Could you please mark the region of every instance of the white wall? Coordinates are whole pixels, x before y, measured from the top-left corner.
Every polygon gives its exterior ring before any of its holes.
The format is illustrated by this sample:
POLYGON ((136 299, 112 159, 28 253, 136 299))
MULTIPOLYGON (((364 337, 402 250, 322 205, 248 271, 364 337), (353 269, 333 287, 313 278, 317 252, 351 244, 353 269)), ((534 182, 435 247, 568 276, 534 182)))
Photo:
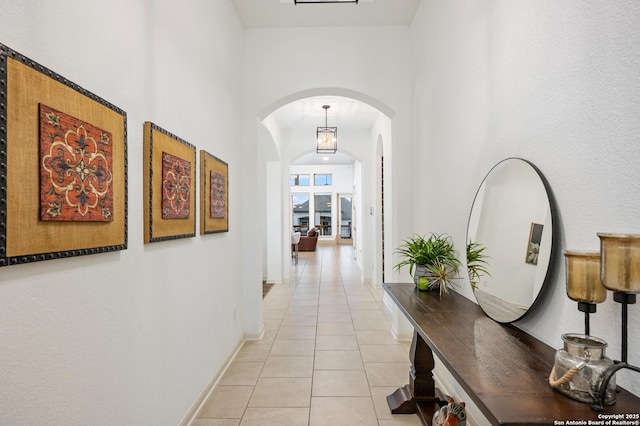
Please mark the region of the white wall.
MULTIPOLYGON (((561 333, 583 331, 583 316, 565 294, 563 249, 599 250, 598 232, 640 233, 638 214, 640 210, 640 102, 640 3, 634 0, 586 1, 525 0, 516 2, 505 0, 464 0, 453 2, 423 0, 412 25, 414 100, 413 109, 415 229, 420 232, 433 231, 450 233, 459 247, 464 247, 467 219, 475 192, 486 172, 497 162, 507 157, 523 157, 537 166, 548 181, 555 197, 559 216, 557 262, 552 272, 548 290, 535 310, 517 325, 554 347, 561 347, 561 333)), ((620 358, 620 307, 610 296, 592 317, 592 334, 604 337, 611 346, 607 353, 613 358, 620 358)), ((629 361, 637 366, 640 362, 640 306, 630 306, 629 361)), ((618 383, 640 395, 640 375, 623 372, 618 373, 618 383)), ((468 282, 464 294, 473 299, 468 282)))
POLYGON ((242 29, 232 5, 225 1, 187 0, 179 4, 168 0, 90 2, 79 0, 34 1, 2 0, 0 7, 0 41, 128 112, 128 249, 124 251, 1 268, 0 272, 0 424, 7 425, 176 425, 243 338, 244 284, 242 280, 242 206, 243 157, 240 134, 242 29), (229 163, 230 232, 161 243, 143 245, 142 164, 142 128, 147 119, 229 163), (233 309, 238 309, 238 320, 233 322, 233 309))

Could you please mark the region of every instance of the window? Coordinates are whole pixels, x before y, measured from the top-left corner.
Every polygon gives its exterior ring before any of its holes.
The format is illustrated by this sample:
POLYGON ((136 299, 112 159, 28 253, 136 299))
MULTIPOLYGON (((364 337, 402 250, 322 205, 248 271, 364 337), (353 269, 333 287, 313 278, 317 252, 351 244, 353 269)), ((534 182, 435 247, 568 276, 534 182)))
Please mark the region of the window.
POLYGON ((299 231, 304 233, 309 230, 309 201, 310 199, 309 194, 293 194, 292 197, 292 222, 294 231, 299 231))
POLYGON ((328 186, 332 185, 332 174, 314 174, 314 185, 317 186, 328 186))
POLYGON ((290 177, 290 185, 293 186, 309 186, 309 175, 307 174, 291 174, 290 177))

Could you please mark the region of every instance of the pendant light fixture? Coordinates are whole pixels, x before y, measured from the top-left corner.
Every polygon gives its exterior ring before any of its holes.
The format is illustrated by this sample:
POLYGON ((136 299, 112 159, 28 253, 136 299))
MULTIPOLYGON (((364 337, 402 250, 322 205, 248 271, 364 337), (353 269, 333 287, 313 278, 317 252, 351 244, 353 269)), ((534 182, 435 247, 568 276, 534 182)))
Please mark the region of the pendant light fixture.
POLYGON ((323 105, 322 107, 325 111, 325 127, 317 127, 316 150, 317 154, 335 154, 337 150, 337 127, 328 127, 327 122, 327 112, 330 107, 329 105, 323 105))

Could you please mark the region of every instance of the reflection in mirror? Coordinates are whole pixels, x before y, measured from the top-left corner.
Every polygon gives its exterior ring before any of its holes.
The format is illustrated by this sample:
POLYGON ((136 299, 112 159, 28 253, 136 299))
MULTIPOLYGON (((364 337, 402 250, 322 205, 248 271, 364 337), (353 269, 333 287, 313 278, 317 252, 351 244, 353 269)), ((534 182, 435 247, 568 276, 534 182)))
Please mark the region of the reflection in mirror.
POLYGON ((478 189, 470 214, 467 232, 467 243, 472 242, 485 248, 484 253, 487 257, 485 267, 488 273, 480 276, 472 287, 478 303, 488 316, 499 322, 506 323, 516 321, 524 316, 536 300, 546 280, 552 253, 552 211, 550 197, 542 177, 533 165, 522 159, 509 158, 500 162, 490 170, 478 189))

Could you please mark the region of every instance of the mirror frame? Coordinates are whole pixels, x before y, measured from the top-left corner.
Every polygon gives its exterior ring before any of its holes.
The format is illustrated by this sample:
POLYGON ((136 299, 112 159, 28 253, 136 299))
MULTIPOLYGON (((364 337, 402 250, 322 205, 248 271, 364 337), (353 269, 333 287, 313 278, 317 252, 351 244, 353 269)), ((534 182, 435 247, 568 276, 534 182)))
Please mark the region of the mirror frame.
POLYGON ((522 319, 533 310, 541 299, 546 289, 549 285, 551 274, 556 262, 555 255, 557 250, 558 230, 558 218, 556 208, 555 200, 549 184, 545 177, 535 165, 529 161, 518 157, 508 157, 494 164, 491 168, 485 175, 477 189, 470 209, 467 223, 465 248, 469 241, 469 237, 470 223, 475 205, 480 191, 490 175, 499 167, 508 161, 519 161, 524 163, 530 167, 536 174, 540 180, 546 193, 549 206, 549 212, 551 223, 551 237, 549 257, 546 271, 539 290, 526 310, 523 314, 515 318, 508 320, 501 320, 494 318, 480 302, 475 293, 476 290, 472 288, 477 303, 487 316, 499 323, 512 323, 522 319))

